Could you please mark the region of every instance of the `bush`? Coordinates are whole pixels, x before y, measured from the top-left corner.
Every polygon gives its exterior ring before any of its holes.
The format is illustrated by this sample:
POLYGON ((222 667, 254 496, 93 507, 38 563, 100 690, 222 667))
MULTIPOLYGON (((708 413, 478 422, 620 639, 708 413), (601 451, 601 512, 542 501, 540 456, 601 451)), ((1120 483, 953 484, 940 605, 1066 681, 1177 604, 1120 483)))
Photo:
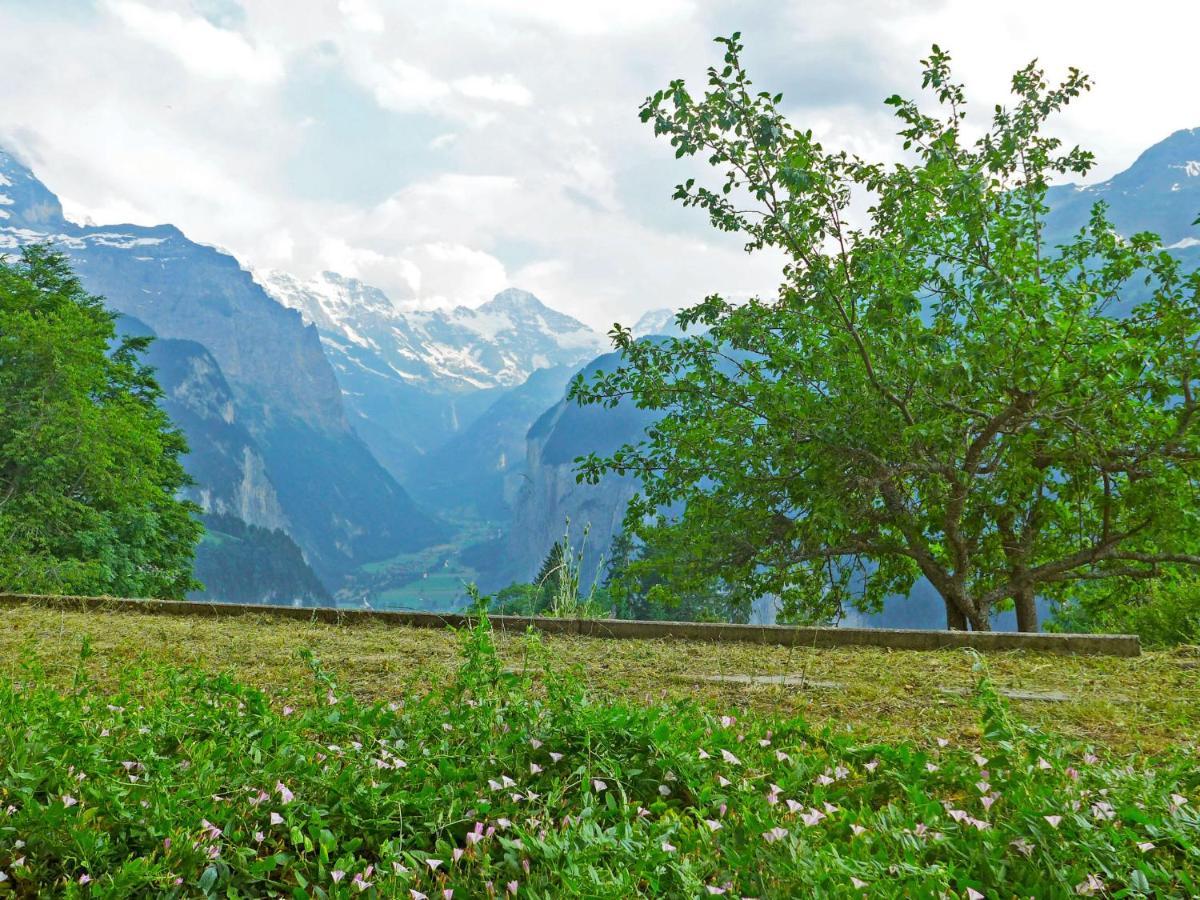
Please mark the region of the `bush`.
POLYGON ((979 746, 862 743, 829 731, 815 732, 799 719, 718 716, 691 704, 636 705, 593 698, 578 679, 551 672, 538 640, 530 637, 527 672, 503 671, 486 621, 462 634, 464 659, 456 678, 431 693, 367 705, 342 692, 316 660, 310 660, 315 701, 302 712, 274 706, 266 694, 222 676, 168 670, 130 671, 122 689, 105 696, 80 673, 72 691, 51 690, 31 664, 23 681, 0 687, 0 895, 131 896, 459 897, 808 896, 1065 896, 1080 892, 1192 897, 1200 891, 1200 769, 1182 749, 1137 767, 1103 757, 1016 723, 983 677, 978 692, 984 738, 979 746))
POLYGON ((1171 646, 1183 644, 1200 644, 1200 578, 1186 575, 1149 583, 1141 595, 1131 600, 1110 603, 1107 597, 1083 598, 1059 609, 1052 624, 1055 630, 1063 631, 1137 634, 1148 646, 1171 646))

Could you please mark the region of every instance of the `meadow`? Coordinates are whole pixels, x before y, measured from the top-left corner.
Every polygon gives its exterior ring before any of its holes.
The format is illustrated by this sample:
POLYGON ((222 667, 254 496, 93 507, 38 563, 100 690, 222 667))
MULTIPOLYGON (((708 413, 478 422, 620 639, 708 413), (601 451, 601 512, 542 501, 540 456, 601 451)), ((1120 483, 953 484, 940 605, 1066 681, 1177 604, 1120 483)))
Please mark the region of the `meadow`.
POLYGON ((1194 660, 1186 651, 1127 660, 1006 654, 846 652, 503 636, 481 625, 458 633, 276 622, 263 617, 164 617, 13 606, 0 647, 0 895, 129 896, 463 897, 802 896, 1193 896, 1200 892, 1200 782, 1194 660), (837 677, 844 688, 747 687, 688 680, 712 672, 806 672, 816 685, 837 677), (1071 702, 1009 702, 999 692, 1037 682, 1077 694, 1071 702), (967 687, 965 694, 942 694, 934 685, 967 687))

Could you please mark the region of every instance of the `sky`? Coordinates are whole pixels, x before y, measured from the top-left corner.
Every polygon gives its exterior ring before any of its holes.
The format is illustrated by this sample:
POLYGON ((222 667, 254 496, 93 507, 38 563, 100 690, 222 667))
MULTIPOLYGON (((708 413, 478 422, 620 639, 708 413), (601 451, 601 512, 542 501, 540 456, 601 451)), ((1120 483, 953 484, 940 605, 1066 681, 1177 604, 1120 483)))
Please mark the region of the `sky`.
POLYGON ((602 330, 654 308, 686 306, 713 292, 736 298, 774 291, 781 261, 770 254, 746 255, 737 236, 713 232, 701 210, 682 209, 670 199, 674 185, 704 168, 681 160, 636 117, 644 97, 680 76, 700 89, 706 67, 721 60, 713 36, 742 31, 749 73, 761 88, 782 93, 789 119, 834 146, 888 162, 900 158, 896 124, 882 98, 920 93, 919 61, 934 42, 950 51, 978 118, 1004 99, 1011 73, 1036 56, 1056 79, 1072 64, 1093 76, 1097 86, 1059 121, 1057 133, 1097 153, 1096 181, 1121 171, 1145 148, 1180 128, 1200 126, 1200 82, 1194 71, 1200 4, 1189 0, 1125 2, 930 0, 439 0, 0 0, 0 143, 28 162, 78 221, 177 224, 194 240, 228 249, 248 268, 278 268, 306 278, 326 268, 382 287, 397 303, 476 306, 507 286, 519 287, 602 330))

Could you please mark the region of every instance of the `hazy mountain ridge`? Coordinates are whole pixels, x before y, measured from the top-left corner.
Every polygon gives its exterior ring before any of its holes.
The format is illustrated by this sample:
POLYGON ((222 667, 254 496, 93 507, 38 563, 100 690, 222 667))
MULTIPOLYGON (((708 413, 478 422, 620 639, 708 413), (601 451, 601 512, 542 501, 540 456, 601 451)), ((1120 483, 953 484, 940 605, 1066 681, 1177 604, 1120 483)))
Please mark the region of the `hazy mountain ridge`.
POLYGON ((604 345, 604 339, 579 321, 551 309, 527 292, 509 288, 478 308, 457 307, 447 310, 423 310, 412 304, 395 303, 379 289, 329 271, 307 282, 281 272, 260 272, 255 275, 272 297, 302 314, 306 322, 315 326, 335 371, 356 430, 395 476, 407 482, 417 471, 428 472, 430 454, 462 432, 506 390, 518 387, 537 369, 581 365, 604 345))
MULTIPOLYGON (((0 209, 0 254, 34 242, 48 242, 67 254, 85 287, 119 312, 136 318, 163 340, 155 356, 158 368, 167 370, 171 353, 179 353, 179 381, 165 386, 169 401, 181 401, 175 412, 199 417, 183 428, 192 445, 191 466, 208 458, 215 468, 197 474, 203 476, 236 461, 237 454, 214 444, 219 430, 211 410, 225 408, 242 433, 218 438, 255 447, 251 456, 241 455, 242 476, 258 484, 259 524, 284 526, 322 578, 334 584, 349 568, 371 558, 426 545, 441 537, 441 528, 416 507, 395 481, 375 460, 348 423, 338 381, 325 356, 316 329, 268 296, 232 256, 190 240, 174 226, 82 226, 65 220, 59 200, 19 161, 0 149, 0 209), (322 489, 298 491, 284 481, 298 470, 322 489), (273 485, 282 517, 278 516, 266 485, 273 485)), ((247 512, 245 497, 237 499, 228 477, 206 486, 213 512, 247 512)))

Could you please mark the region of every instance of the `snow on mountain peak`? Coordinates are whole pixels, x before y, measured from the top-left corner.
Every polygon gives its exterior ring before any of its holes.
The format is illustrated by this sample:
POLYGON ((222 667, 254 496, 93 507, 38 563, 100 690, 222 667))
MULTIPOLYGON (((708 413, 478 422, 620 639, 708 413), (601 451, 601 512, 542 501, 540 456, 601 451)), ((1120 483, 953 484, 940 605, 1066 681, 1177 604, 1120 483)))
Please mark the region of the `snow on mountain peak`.
POLYGON ((426 385, 431 389, 456 390, 511 386, 521 383, 537 368, 583 363, 604 349, 604 339, 579 321, 547 307, 531 293, 511 287, 477 308, 423 309, 413 304, 395 304, 382 290, 331 271, 305 281, 273 270, 254 273, 264 288, 282 304, 299 310, 306 321, 316 325, 336 368, 368 370, 378 375, 426 385))

